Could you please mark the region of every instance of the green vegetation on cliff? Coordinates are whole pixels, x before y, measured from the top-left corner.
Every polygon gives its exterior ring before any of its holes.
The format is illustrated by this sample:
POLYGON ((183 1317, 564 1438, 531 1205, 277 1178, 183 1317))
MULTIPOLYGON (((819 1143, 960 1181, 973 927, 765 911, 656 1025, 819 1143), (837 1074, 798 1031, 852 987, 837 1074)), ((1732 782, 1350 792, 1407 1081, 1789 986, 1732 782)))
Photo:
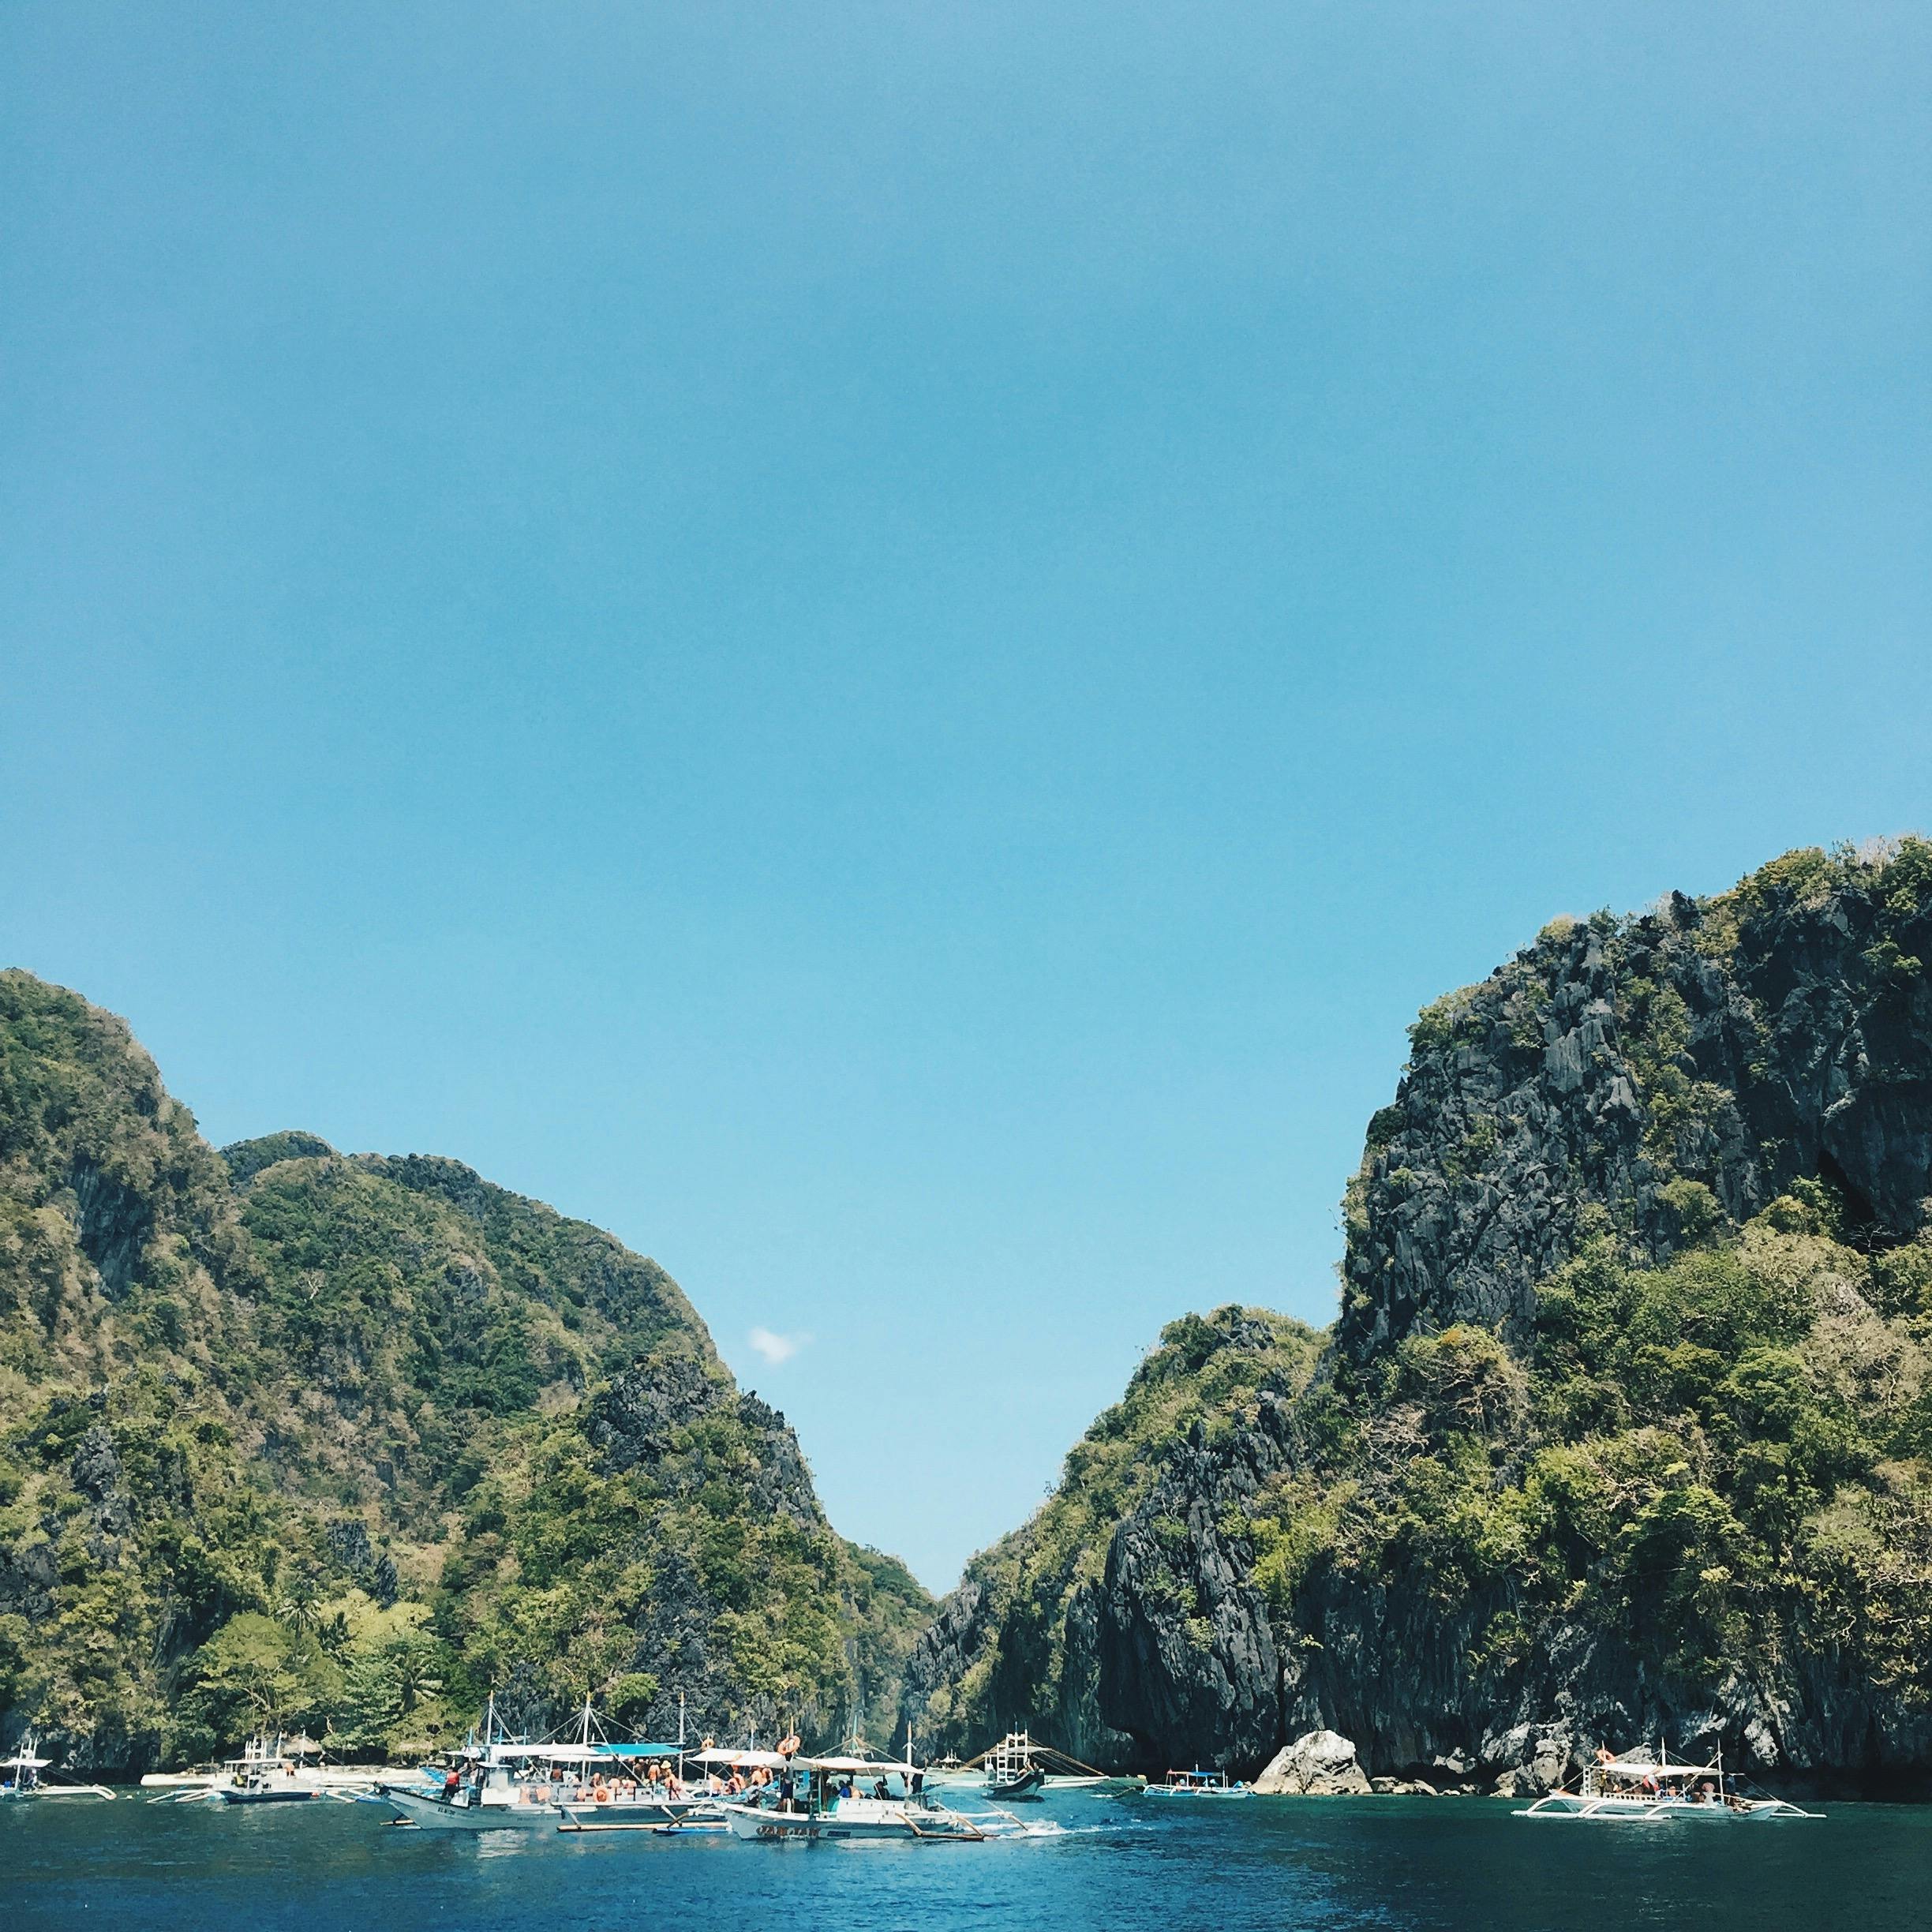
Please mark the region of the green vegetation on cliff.
POLYGON ((39 1723, 74 1762, 129 1768, 204 1757, 264 1724, 305 1728, 364 1755, 414 1749, 460 1730, 489 1687, 517 1720, 541 1725, 589 1692, 634 1726, 673 1724, 680 1691, 701 1728, 787 1718, 823 1734, 851 1717, 889 1728, 900 1665, 930 1603, 901 1564, 844 1543, 826 1523, 792 1433, 775 1411, 736 1389, 695 1314, 667 1275, 600 1231, 490 1185, 451 1160, 340 1156, 313 1135, 283 1133, 215 1154, 118 1019, 14 971, 0 975, 0 1731, 39 1723))
POLYGON ((1483 1607, 1470 1655, 1496 1690, 1556 1623, 1615 1631, 1644 1670, 1687 1704, 1717 1695, 1732 1676, 1788 1661, 1795 1648, 1829 1646, 1837 1666, 1890 1692, 1903 1708, 1932 1708, 1932 1245, 1866 1255, 1834 1238, 1844 1211, 1822 1187, 1801 1184, 1734 1237, 1709 1240, 1660 1267, 1632 1265, 1606 1231, 1538 1291, 1536 1346, 1525 1365, 1485 1329, 1462 1326, 1408 1337, 1377 1365, 1371 1387, 1326 1395, 1304 1421, 1327 1450, 1276 1477, 1252 1506, 1253 1568, 1290 1647, 1320 1646, 1339 1586, 1413 1593, 1453 1612, 1483 1607))
MULTIPOLYGON (((975 1750, 1009 1726, 1033 1724, 1076 1753, 1105 1754, 1121 1744, 1095 1714, 1093 1660, 1077 1638, 1103 1584, 1109 1540, 1116 1526, 1142 1502, 1171 1458, 1190 1446, 1220 1447, 1258 1419, 1262 1402, 1293 1400, 1308 1387, 1321 1338, 1298 1322, 1265 1310, 1230 1306, 1171 1322, 1135 1372, 1121 1401, 1103 1413, 1068 1454, 1058 1487, 1028 1522, 973 1559, 941 1626, 925 1642, 924 1673, 912 1690, 922 1739, 936 1747, 975 1750)), ((1163 1518, 1158 1530, 1178 1560, 1155 1580, 1200 1638, 1198 1596, 1187 1578, 1185 1524, 1163 1518)))

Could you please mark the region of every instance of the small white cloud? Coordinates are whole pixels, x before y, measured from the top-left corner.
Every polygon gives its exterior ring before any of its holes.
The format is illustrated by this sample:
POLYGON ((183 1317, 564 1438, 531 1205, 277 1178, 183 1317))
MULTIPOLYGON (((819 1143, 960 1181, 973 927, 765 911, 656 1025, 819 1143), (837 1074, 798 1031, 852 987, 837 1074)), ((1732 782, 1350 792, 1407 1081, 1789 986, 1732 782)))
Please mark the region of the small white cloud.
POLYGON ((767 1364, 775 1366, 788 1361, 812 1339, 808 1334, 783 1335, 762 1326, 755 1326, 749 1331, 749 1344, 767 1364))

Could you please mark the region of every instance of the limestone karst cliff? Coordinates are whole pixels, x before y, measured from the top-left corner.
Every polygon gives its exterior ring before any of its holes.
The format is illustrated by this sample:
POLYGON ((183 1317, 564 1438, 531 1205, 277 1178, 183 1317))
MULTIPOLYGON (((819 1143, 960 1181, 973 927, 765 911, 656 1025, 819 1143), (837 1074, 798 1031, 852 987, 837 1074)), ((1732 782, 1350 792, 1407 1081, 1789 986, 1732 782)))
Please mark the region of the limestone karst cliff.
POLYGON ((1151 1768, 1201 1759, 1252 1769, 1300 1733, 1329 1728, 1356 1741, 1368 1771, 1480 1784, 1547 1784, 1600 1742, 1723 1743, 1765 1774, 1887 1784, 1932 1770, 1932 844, 1911 839, 1868 852, 1793 852, 1710 900, 1674 897, 1641 916, 1557 922, 1487 980, 1425 1010, 1394 1103, 1376 1115, 1347 1203, 1343 1310, 1321 1350, 1254 1310, 1174 1325, 1148 1367, 1169 1388, 1157 1416, 1133 1391, 1070 1455, 1061 1488, 1032 1522, 975 1561, 909 1661, 908 1711, 948 1742, 1030 1720, 1094 1759, 1151 1768))
POLYGON ((1486 981, 1436 1002, 1413 1028, 1414 1051, 1395 1102, 1371 1121, 1361 1173, 1350 1192, 1346 1292, 1337 1343, 1354 1360, 1417 1327, 1474 1321, 1522 1349, 1531 1339, 1536 1285, 1575 1252, 1596 1214, 1608 1214, 1631 1254, 1662 1260, 1705 1231, 1714 1206, 1721 1226, 1739 1226, 1799 1178, 1831 1184, 1862 1239, 1908 1240, 1924 1226, 1932 1178, 1932 1011, 1923 962, 1932 956, 1932 886, 1922 882, 1916 843, 1883 865, 1791 854, 1709 903, 1677 895, 1634 920, 1559 921, 1486 981))
POLYGON ((622 1722, 676 1731, 680 1693, 700 1730, 779 1718, 829 1735, 856 1713, 889 1723, 901 1657, 930 1601, 894 1559, 845 1544, 826 1522, 797 1441, 781 1414, 735 1385, 691 1305, 665 1271, 608 1236, 439 1158, 343 1156, 313 1134, 279 1133, 215 1153, 119 1019, 24 973, 0 973, 0 1741, 32 1722, 66 1764, 131 1771, 208 1755, 264 1726, 307 1729, 350 1755, 411 1750, 461 1732, 489 1690, 508 1720, 541 1730, 589 1693, 622 1722))

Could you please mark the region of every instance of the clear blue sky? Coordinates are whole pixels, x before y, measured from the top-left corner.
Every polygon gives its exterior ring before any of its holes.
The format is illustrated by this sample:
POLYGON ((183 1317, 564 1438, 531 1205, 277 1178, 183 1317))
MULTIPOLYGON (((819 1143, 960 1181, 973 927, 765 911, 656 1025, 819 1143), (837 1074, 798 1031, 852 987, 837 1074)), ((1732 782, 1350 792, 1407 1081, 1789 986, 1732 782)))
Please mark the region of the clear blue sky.
POLYGON ((1484 973, 1552 915, 1717 887, 1788 845, 1932 825, 1932 10, 1904 6, 1266 5, 130 6, 24 0, 0 14, 1 954, 124 1012, 216 1141, 300 1125, 350 1149, 440 1151, 616 1232, 683 1282, 735 1368, 797 1422, 835 1522, 946 1586, 969 1551, 1021 1520, 1166 1320, 1231 1299, 1330 1318, 1339 1196, 1421 1002, 1484 973), (754 1327, 808 1340, 775 1365, 752 1347, 754 1327))

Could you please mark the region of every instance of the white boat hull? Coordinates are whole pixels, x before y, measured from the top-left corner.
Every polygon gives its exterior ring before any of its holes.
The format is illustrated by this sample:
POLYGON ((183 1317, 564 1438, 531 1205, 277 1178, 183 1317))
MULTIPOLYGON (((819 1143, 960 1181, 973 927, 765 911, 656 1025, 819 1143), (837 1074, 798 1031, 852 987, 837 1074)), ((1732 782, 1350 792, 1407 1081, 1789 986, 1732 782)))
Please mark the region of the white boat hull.
POLYGON ((982 1840, 987 1835, 966 1815, 943 1809, 870 1799, 842 1799, 834 1808, 818 1811, 784 1811, 769 1807, 727 1803, 722 1808, 732 1835, 748 1841, 766 1842, 876 1840, 907 1842, 970 1842, 982 1840))
POLYGON ((556 1829, 567 1834, 635 1832, 672 1835, 683 1831, 722 1832, 728 1828, 716 1803, 701 1801, 673 1804, 619 1804, 560 1808, 556 1829))
POLYGON ((1513 1815, 1528 1818, 1607 1822, 1653 1822, 1669 1816, 1670 1811, 1657 1803, 1608 1797, 1584 1797, 1564 1795, 1540 1800, 1537 1804, 1513 1815))
POLYGON ((466 1831, 498 1829, 537 1829, 554 1827, 560 1814, 556 1806, 534 1803, 501 1805, 465 1803, 429 1792, 379 1784, 374 1794, 408 1822, 431 1829, 466 1831))
POLYGON ((605 1825, 642 1828, 706 1819, 717 1821, 721 1801, 700 1795, 679 1799, 613 1799, 605 1802, 568 1803, 556 1807, 560 1816, 571 1829, 595 1829, 605 1825))
MULTIPOLYGON (((292 1777, 275 1781, 320 1795, 350 1797, 373 1793, 379 1784, 388 1780, 380 1771, 331 1768, 325 1769, 298 1770, 292 1777)), ((193 1797, 199 1795, 215 1796, 234 1788, 230 1777, 220 1773, 148 1773, 140 1781, 141 1789, 193 1797)), ((410 1776, 406 1769, 388 1774, 391 1777, 410 1776)))
POLYGON ((1777 1799, 1724 1803, 1557 1794, 1512 1815, 1534 1820, 1605 1822, 1655 1822, 1682 1820, 1704 1822, 1749 1820, 1818 1818, 1821 1815, 1777 1799))
POLYGON ((676 1799, 647 1799, 559 1803, 540 1801, 480 1804, 461 1802, 423 1788, 384 1784, 376 1787, 376 1795, 409 1822, 433 1829, 470 1831, 501 1828, 592 1829, 621 1824, 644 1828, 717 1815, 716 1802, 701 1796, 676 1799))

